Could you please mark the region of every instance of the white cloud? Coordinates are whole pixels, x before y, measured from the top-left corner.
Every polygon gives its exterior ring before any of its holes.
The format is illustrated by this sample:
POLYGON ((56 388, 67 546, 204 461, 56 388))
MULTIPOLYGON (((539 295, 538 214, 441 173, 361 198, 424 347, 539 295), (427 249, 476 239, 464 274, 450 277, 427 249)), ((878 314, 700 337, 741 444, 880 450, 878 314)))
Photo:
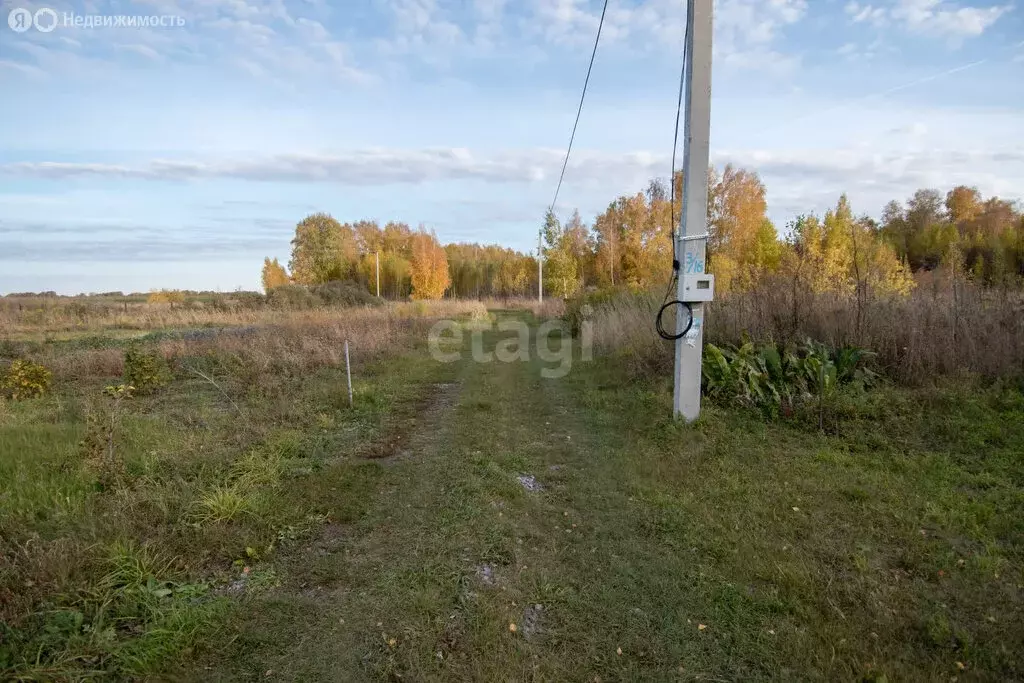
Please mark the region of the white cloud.
POLYGON ((961 6, 957 3, 940 0, 895 0, 890 8, 861 3, 851 0, 845 7, 846 14, 856 23, 867 22, 879 27, 895 23, 912 32, 948 38, 955 41, 980 36, 1004 15, 1013 9, 1013 4, 983 6, 961 6))
POLYGON ((895 19, 903 21, 912 31, 955 38, 978 37, 1001 17, 1012 9, 1012 5, 998 5, 986 7, 959 7, 951 3, 943 3, 938 0, 899 0, 892 12, 895 19))
POLYGON ((125 51, 134 53, 154 61, 161 61, 161 54, 151 46, 140 44, 117 44, 117 48, 125 51))
MULTIPOLYGON (((792 68, 799 60, 775 48, 784 29, 802 20, 806 14, 808 6, 807 0, 715 0, 715 53, 729 66, 770 71, 784 71, 792 68)), ((618 43, 649 49, 653 46, 679 51, 685 28, 685 3, 674 0, 643 0, 634 5, 610 3, 602 33, 602 45, 618 43)), ((551 44, 583 47, 593 43, 600 17, 601 3, 587 0, 534 0, 529 6, 532 12, 529 22, 533 33, 551 44)))
MULTIPOLYGON (((137 0, 133 10, 111 2, 98 2, 92 7, 70 4, 65 0, 45 2, 61 13, 130 14, 179 16, 185 20, 185 27, 103 27, 86 30, 60 28, 50 34, 26 33, 9 45, 28 53, 28 59, 11 60, 22 65, 21 72, 41 71, 50 76, 71 77, 81 73, 108 73, 128 63, 129 53, 150 61, 165 60, 201 64, 205 67, 237 69, 255 77, 292 81, 299 76, 331 81, 360 82, 370 80, 369 75, 355 64, 347 45, 342 42, 319 20, 298 14, 318 10, 315 3, 289 4, 282 0, 137 0)), ((34 7, 34 3, 20 0, 0 0, 3 7, 13 4, 34 7)))
POLYGON ((920 138, 928 134, 929 130, 929 126, 925 123, 920 121, 916 121, 905 125, 894 128, 889 132, 893 135, 901 137, 920 138))
POLYGON ((868 22, 878 26, 883 25, 888 15, 888 11, 884 8, 870 5, 861 5, 855 0, 851 0, 845 7, 845 11, 852 21, 856 23, 868 22))
MULTIPOLYGON (((78 178, 105 178, 176 182, 223 178, 260 182, 317 182, 360 187, 468 180, 502 184, 527 184, 552 181, 560 169, 561 150, 525 149, 483 154, 459 148, 433 148, 425 149, 368 149, 337 155, 315 154, 285 154, 260 158, 212 160, 154 160, 141 165, 97 163, 23 162, 0 164, 0 175, 60 181, 78 178)), ((879 150, 875 145, 826 149, 760 149, 716 150, 713 155, 714 164, 734 163, 760 172, 769 190, 774 215, 790 215, 799 211, 820 210, 843 192, 860 201, 864 210, 877 211, 889 199, 908 196, 919 187, 949 187, 961 183, 977 185, 988 195, 1024 186, 1024 147, 963 151, 923 145, 919 148, 879 150)), ((665 175, 669 155, 644 151, 615 153, 581 150, 573 155, 565 178, 568 186, 597 188, 604 192, 632 192, 651 178, 665 175)), ((930 128, 922 122, 914 122, 888 132, 904 139, 918 139, 928 134, 930 128)))
POLYGON ((35 66, 5 59, 0 59, 0 72, 5 71, 12 71, 22 75, 34 78, 40 78, 45 77, 45 71, 35 66))
POLYGON ((727 65, 764 71, 787 72, 799 64, 799 57, 776 50, 773 46, 779 41, 783 29, 800 21, 806 14, 808 5, 805 0, 718 0, 716 5, 715 30, 715 49, 727 65))

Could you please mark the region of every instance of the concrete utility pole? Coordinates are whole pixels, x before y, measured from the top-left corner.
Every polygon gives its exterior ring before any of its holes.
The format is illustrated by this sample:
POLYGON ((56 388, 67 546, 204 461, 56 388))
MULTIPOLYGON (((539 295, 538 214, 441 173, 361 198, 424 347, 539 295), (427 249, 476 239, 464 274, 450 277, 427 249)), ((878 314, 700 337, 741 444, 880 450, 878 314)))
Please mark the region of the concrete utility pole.
POLYGON ((543 262, 542 239, 542 230, 538 236, 538 300, 541 304, 543 301, 543 262))
POLYGON ((376 294, 379 299, 380 296, 380 273, 379 254, 379 250, 376 254, 376 294))
MULTIPOLYGON (((674 414, 689 422, 699 418, 705 305, 713 295, 713 277, 705 275, 710 122, 712 58, 713 0, 688 0, 685 51, 686 87, 684 136, 685 148, 683 164, 684 184, 676 253, 681 265, 676 298, 692 306, 692 324, 685 336, 675 342, 675 365, 674 414)), ((686 329, 686 315, 677 316, 677 335, 686 329)))

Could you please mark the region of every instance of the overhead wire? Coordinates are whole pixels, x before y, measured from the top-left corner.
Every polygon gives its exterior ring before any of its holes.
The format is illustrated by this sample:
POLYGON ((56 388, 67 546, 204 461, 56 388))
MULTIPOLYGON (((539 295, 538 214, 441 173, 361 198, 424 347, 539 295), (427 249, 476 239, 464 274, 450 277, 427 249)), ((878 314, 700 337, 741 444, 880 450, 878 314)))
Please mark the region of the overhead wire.
POLYGON ((588 68, 575 120, 567 150, 553 199, 549 208, 553 211, 563 182, 580 118, 591 75, 595 60, 605 18, 609 0, 605 0, 604 2, 593 49, 588 68))

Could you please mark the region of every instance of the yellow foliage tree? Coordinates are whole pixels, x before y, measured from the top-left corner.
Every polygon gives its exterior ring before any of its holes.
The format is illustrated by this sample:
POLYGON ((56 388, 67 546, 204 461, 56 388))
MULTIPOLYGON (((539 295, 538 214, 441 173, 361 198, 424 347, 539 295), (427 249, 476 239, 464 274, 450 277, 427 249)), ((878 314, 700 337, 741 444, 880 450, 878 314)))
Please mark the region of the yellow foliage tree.
POLYGON ((289 284, 290 279, 284 267, 279 263, 277 258, 271 259, 265 257, 262 273, 262 282, 264 290, 268 293, 273 288, 289 284))
POLYGON ((720 176, 712 170, 709 174, 709 269, 715 273, 717 288, 723 293, 736 289, 746 289, 754 285, 764 273, 778 268, 779 255, 776 231, 766 215, 767 208, 765 187, 757 174, 728 164, 720 176))
POLYGON ((325 213, 315 213, 306 217, 296 226, 295 235, 292 241, 292 257, 289 265, 294 281, 299 284, 308 285, 320 284, 334 280, 344 280, 352 275, 358 259, 357 235, 355 229, 349 224, 342 224, 330 215, 325 213))
POLYGON ((412 298, 417 300, 432 299, 440 299, 451 283, 446 252, 433 232, 428 233, 425 229, 421 228, 412 238, 411 278, 412 286, 412 298))
POLYGON ((179 290, 161 289, 152 291, 147 298, 147 302, 151 304, 170 304, 173 309, 173 305, 185 303, 185 293, 179 290))

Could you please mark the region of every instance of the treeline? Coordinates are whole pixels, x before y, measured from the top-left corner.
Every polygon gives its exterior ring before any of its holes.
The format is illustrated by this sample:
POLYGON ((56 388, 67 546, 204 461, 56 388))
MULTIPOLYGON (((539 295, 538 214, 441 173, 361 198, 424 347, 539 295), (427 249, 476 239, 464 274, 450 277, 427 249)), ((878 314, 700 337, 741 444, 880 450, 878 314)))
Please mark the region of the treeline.
POLYGON ((536 260, 505 247, 470 244, 452 244, 442 247, 435 234, 422 228, 415 230, 405 223, 389 222, 382 227, 377 222, 365 221, 343 224, 327 214, 320 213, 309 216, 298 224, 292 243, 292 254, 287 270, 275 259, 264 259, 262 282, 266 291, 291 284, 309 287, 338 280, 358 283, 376 295, 379 275, 379 290, 382 297, 397 299, 407 298, 438 299, 445 295, 462 298, 492 296, 511 297, 524 295, 536 289, 535 281, 529 275, 536 270, 536 260))
MULTIPOLYGON (((914 272, 942 269, 985 286, 1019 286, 1024 280, 1024 217, 1018 204, 995 197, 985 199, 976 188, 958 186, 945 194, 933 189, 920 190, 904 202, 889 202, 880 220, 855 212, 845 194, 824 215, 804 214, 787 224, 783 237, 767 215, 766 188, 757 173, 729 165, 720 172, 709 170, 709 218, 708 271, 716 274, 716 288, 723 293, 752 290, 769 276, 782 274, 797 287, 847 294, 906 294, 914 285, 914 272)), ((286 285, 312 286, 338 280, 355 282, 376 294, 378 265, 381 296, 389 298, 469 298, 534 296, 537 292, 537 263, 535 257, 496 245, 450 244, 442 247, 433 233, 391 221, 382 227, 371 220, 343 224, 325 214, 312 214, 297 225, 288 270, 275 259, 264 261, 263 282, 266 291, 286 285)), ((549 210, 541 228, 545 293, 567 298, 582 290, 626 287, 637 291, 665 284, 671 276, 673 227, 678 219, 683 174, 678 173, 670 190, 666 181, 653 180, 643 192, 617 198, 588 225, 576 210, 564 223, 549 210)))
POLYGON ((53 291, 35 292, 17 292, 0 295, 0 299, 11 300, 25 300, 61 302, 68 300, 87 300, 91 302, 100 301, 122 303, 163 303, 187 301, 211 301, 235 296, 260 297, 260 293, 240 289, 233 292, 224 292, 208 290, 182 290, 160 289, 147 292, 130 292, 116 291, 85 293, 70 295, 59 294, 53 291))
MULTIPOLYGON (((767 216, 766 188, 755 172, 728 166, 719 174, 712 168, 709 179, 709 218, 708 270, 716 275, 716 287, 722 292, 750 290, 767 277, 781 272, 812 291, 907 293, 914 284, 913 273, 943 268, 987 286, 1020 285, 1024 277, 1024 217, 1018 204, 997 198, 983 198, 977 189, 959 186, 944 195, 936 190, 920 190, 904 203, 890 201, 880 221, 856 213, 845 194, 839 197, 835 206, 820 216, 812 213, 797 217, 787 225, 783 238, 767 216)), ((665 283, 671 274, 672 228, 678 217, 683 176, 676 176, 674 204, 664 181, 651 181, 646 191, 614 200, 589 229, 575 212, 564 225, 549 213, 544 224, 546 288, 551 292, 567 296, 582 288, 627 286, 638 290, 665 283)))

